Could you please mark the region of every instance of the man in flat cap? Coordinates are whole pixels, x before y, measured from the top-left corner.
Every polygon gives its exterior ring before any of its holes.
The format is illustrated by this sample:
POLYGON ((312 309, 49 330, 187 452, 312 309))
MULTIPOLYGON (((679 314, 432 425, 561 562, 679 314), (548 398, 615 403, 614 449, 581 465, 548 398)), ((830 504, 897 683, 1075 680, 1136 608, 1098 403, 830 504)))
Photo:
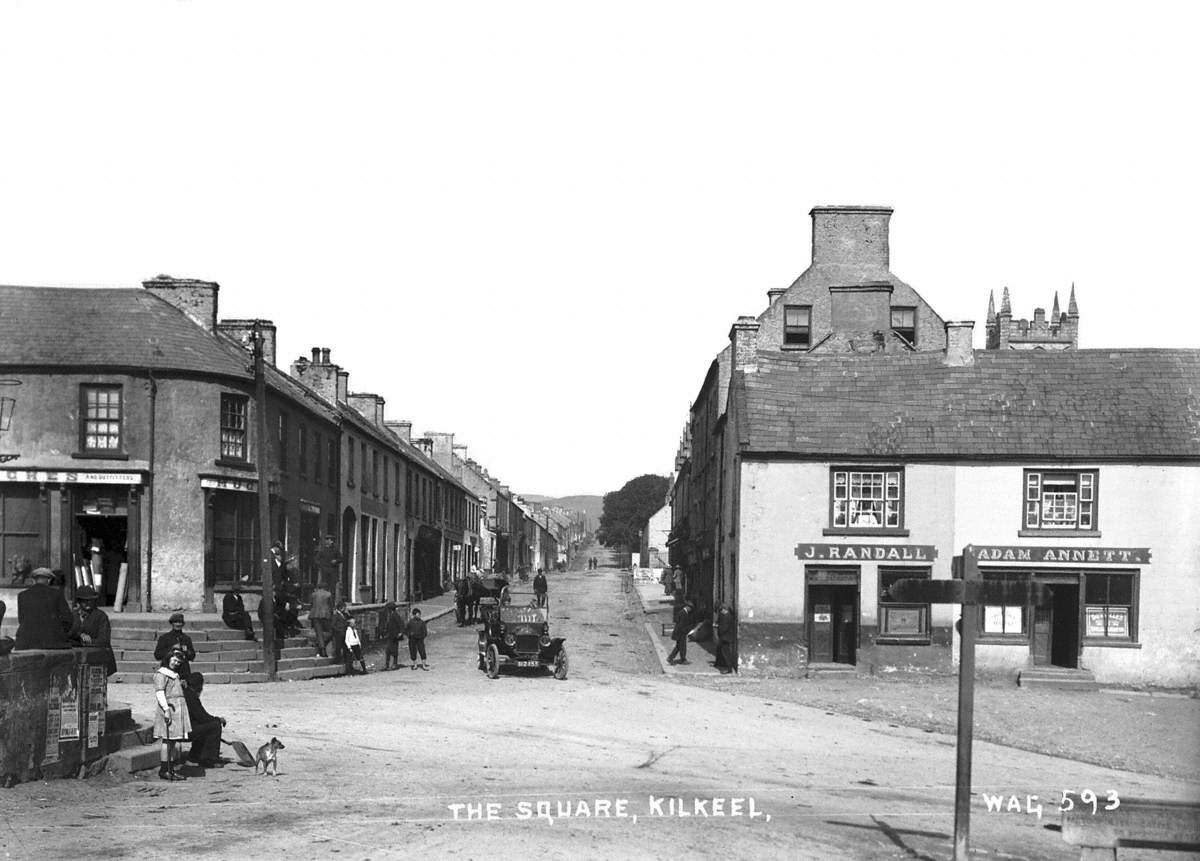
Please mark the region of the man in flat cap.
POLYGON ((157 640, 154 655, 157 660, 161 662, 168 656, 173 649, 178 648, 182 654, 182 662, 180 667, 177 671, 181 679, 186 679, 190 673, 190 661, 195 659, 196 652, 190 636, 183 632, 185 622, 184 615, 179 612, 174 612, 169 618, 171 630, 160 635, 157 640))
POLYGON ((34 580, 34 584, 17 595, 18 625, 14 649, 19 650, 42 649, 65 649, 71 647, 71 639, 75 630, 76 620, 62 592, 52 584, 56 576, 49 568, 41 567, 32 571, 30 577, 34 580))

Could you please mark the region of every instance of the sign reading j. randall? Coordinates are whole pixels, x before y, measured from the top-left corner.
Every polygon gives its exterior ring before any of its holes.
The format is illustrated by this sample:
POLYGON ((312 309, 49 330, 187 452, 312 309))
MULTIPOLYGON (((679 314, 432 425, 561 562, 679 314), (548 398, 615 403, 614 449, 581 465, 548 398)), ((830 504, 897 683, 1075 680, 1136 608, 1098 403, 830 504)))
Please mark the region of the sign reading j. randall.
POLYGON ((974 546, 975 558, 981 562, 1006 562, 1116 564, 1129 564, 1144 565, 1150 563, 1151 552, 1150 548, 1057 547, 1034 546, 974 546))
POLYGON ((806 561, 896 561, 929 562, 937 558, 937 548, 932 545, 886 545, 864 544, 802 544, 796 546, 795 555, 800 559, 806 561))
POLYGON ((115 473, 41 470, 2 470, 0 474, 4 481, 17 482, 32 482, 43 483, 140 485, 142 481, 141 473, 115 473))

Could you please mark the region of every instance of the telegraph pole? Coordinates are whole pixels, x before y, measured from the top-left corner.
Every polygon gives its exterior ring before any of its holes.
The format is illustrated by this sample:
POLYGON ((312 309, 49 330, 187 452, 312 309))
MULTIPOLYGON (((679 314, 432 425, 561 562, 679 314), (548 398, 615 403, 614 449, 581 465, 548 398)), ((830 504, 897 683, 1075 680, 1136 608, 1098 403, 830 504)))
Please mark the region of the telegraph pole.
POLYGON ((264 362, 264 340, 260 320, 255 320, 252 334, 253 346, 255 390, 255 406, 258 446, 256 455, 258 476, 257 487, 259 538, 259 551, 261 570, 263 614, 263 659, 268 681, 276 681, 277 669, 275 649, 275 625, 273 599, 273 568, 270 551, 270 516, 268 474, 268 458, 265 373, 264 362))

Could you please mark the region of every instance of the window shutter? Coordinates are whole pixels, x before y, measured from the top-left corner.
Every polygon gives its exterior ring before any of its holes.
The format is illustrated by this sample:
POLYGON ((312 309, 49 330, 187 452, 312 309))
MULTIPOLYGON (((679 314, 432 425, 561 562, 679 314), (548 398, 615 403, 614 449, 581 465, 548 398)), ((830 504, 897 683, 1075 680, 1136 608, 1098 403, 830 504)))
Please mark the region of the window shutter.
POLYGON ((1025 527, 1033 529, 1039 527, 1040 521, 1040 505, 1042 474, 1038 472, 1031 472, 1026 474, 1026 490, 1025 527))

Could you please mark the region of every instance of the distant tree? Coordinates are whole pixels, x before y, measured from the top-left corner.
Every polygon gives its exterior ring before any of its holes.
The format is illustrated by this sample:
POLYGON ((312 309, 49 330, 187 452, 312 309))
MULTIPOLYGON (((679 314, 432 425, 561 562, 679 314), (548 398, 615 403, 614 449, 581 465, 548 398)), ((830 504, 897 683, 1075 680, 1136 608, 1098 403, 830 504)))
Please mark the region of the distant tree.
POLYGON ((645 527, 650 517, 664 505, 669 479, 662 476, 646 474, 629 481, 619 490, 605 494, 597 539, 606 547, 626 547, 632 549, 637 547, 639 534, 645 527))

